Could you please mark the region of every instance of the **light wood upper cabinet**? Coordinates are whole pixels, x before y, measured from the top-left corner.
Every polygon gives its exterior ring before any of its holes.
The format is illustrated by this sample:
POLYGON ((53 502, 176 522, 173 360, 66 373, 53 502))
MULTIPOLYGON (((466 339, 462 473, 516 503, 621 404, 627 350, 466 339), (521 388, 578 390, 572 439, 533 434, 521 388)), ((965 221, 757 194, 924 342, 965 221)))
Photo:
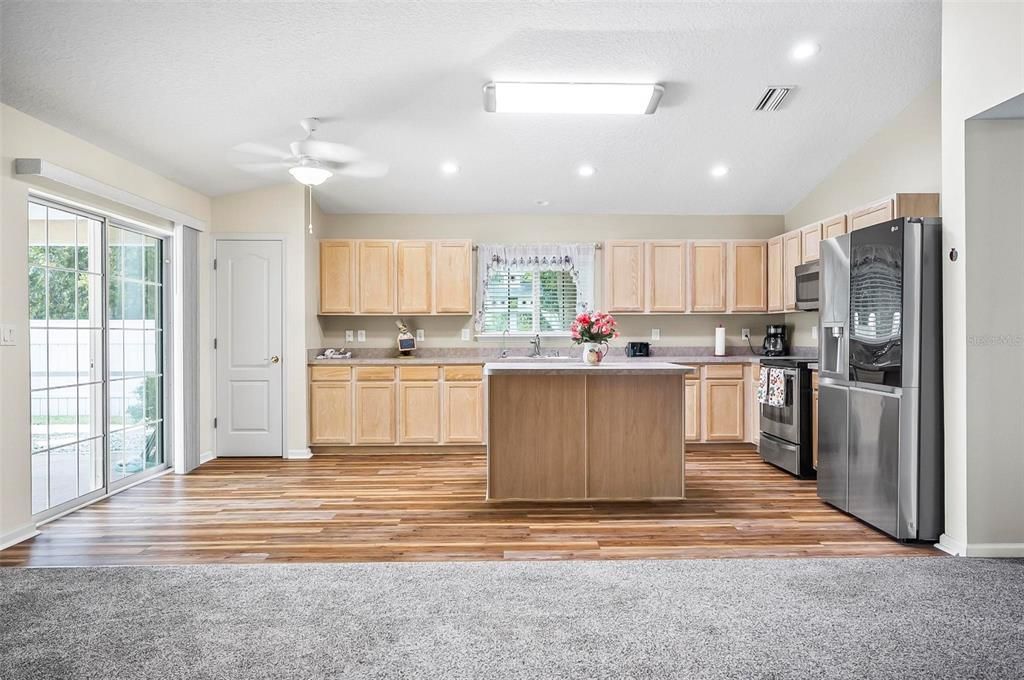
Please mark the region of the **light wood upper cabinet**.
POLYGON ((440 442, 441 389, 439 381, 420 381, 400 382, 399 387, 399 443, 420 443, 435 444, 440 442))
POLYGON ((783 234, 783 288, 784 310, 789 311, 796 311, 796 291, 795 270, 798 265, 802 263, 802 233, 797 230, 783 234))
POLYGON ((471 240, 444 240, 435 242, 434 249, 435 264, 434 271, 434 311, 440 314, 472 314, 473 265, 471 240))
POLYGON ((767 241, 731 241, 728 247, 728 310, 732 312, 755 312, 767 310, 768 264, 767 249, 767 241))
POLYGON ((359 314, 395 314, 395 241, 358 241, 359 292, 359 314))
POLYGON ((444 387, 444 443, 482 443, 484 439, 484 403, 483 384, 479 382, 445 382, 444 387))
POLYGON ((645 280, 644 275, 644 241, 609 241, 604 243, 604 305, 608 312, 645 312, 644 299, 645 280))
POLYGON ((395 382, 355 382, 355 444, 393 444, 396 440, 396 422, 395 382))
POLYGON ((399 314, 430 314, 433 310, 433 243, 429 241, 399 241, 396 246, 397 254, 397 310, 399 314))
POLYGON ((704 437, 706 441, 742 441, 744 437, 744 421, 745 405, 743 380, 708 379, 703 381, 704 390, 703 399, 704 403, 705 425, 704 437))
POLYGON ((807 263, 816 261, 820 258, 819 249, 819 245, 822 233, 822 223, 817 223, 800 228, 801 239, 802 263, 807 263))
POLYGON ((769 240, 767 244, 767 297, 768 311, 773 312, 784 311, 785 307, 784 292, 784 240, 782 235, 769 240))
POLYGON ((887 198, 853 211, 849 215, 849 230, 852 231, 891 220, 894 215, 894 202, 892 198, 887 198))
POLYGON ((310 387, 310 443, 319 445, 326 444, 350 444, 352 440, 352 382, 311 382, 310 387))
POLYGON ((325 240, 320 242, 320 314, 354 313, 356 309, 357 286, 356 245, 353 241, 325 240))
POLYGON ((701 440, 701 417, 700 390, 701 384, 699 379, 685 379, 684 384, 684 439, 691 442, 701 440))
POLYGON ((647 311, 656 313, 685 311, 685 280, 684 273, 686 258, 686 241, 647 241, 646 246, 646 269, 647 289, 646 293, 647 311))
POLYGON ((694 312, 724 312, 726 308, 726 244, 722 241, 693 241, 690 245, 690 260, 689 264, 690 282, 690 310, 694 312))
POLYGON ((846 214, 841 214, 823 221, 822 226, 822 239, 828 239, 843 235, 847 233, 847 218, 846 214))

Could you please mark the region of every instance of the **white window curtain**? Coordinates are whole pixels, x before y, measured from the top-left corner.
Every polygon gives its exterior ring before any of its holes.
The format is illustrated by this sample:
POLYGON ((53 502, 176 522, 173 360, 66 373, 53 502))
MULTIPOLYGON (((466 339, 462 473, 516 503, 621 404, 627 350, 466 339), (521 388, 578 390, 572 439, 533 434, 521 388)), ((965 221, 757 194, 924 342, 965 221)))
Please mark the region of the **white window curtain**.
POLYGON ((515 273, 549 271, 568 271, 577 285, 576 312, 594 308, 594 278, 596 247, 594 243, 537 243, 533 244, 478 244, 477 249, 477 272, 478 278, 476 308, 476 331, 482 330, 485 295, 492 271, 504 271, 515 273))

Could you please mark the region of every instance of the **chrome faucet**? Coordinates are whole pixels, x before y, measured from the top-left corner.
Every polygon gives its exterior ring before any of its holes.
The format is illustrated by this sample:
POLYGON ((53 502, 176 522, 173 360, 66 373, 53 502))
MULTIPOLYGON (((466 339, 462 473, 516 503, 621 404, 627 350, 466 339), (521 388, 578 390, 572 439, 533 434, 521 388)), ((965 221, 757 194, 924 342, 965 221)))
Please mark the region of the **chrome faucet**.
POLYGON ((510 332, 507 328, 502 332, 501 348, 500 353, 498 357, 503 359, 508 357, 508 351, 506 343, 507 338, 510 336, 510 332))
POLYGON ((530 341, 532 348, 531 352, 528 356, 531 358, 538 358, 542 356, 541 351, 541 339, 538 333, 530 341))

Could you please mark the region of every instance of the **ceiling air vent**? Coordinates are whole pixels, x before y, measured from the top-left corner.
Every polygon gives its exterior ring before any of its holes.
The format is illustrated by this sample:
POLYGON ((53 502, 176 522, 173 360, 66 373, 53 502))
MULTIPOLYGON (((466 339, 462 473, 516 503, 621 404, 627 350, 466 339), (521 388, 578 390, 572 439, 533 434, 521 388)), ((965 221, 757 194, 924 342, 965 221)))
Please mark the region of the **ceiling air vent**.
POLYGON ((772 86, 767 88, 754 108, 755 111, 766 111, 770 112, 778 110, 786 98, 796 86, 772 86))

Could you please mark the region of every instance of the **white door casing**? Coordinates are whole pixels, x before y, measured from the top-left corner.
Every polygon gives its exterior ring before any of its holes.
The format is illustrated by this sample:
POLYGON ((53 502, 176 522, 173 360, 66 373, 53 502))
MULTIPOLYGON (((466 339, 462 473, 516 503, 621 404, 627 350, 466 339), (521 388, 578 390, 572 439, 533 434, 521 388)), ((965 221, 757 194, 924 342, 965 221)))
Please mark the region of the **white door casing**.
POLYGON ((215 326, 216 416, 215 443, 217 456, 284 456, 283 346, 283 242, 267 240, 217 240, 215 247, 216 268, 215 273, 215 326))

